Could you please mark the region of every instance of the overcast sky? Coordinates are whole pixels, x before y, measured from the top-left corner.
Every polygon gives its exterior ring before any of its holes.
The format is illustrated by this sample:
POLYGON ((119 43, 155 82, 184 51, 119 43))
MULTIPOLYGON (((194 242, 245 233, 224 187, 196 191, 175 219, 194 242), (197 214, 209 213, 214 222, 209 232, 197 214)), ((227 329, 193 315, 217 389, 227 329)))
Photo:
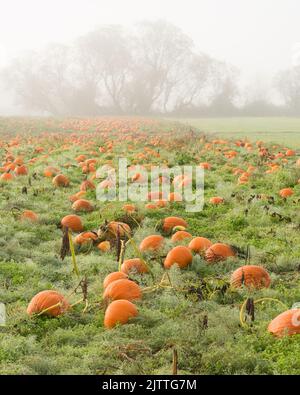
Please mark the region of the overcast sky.
POLYGON ((91 30, 101 24, 119 24, 128 25, 141 20, 163 18, 181 27, 184 32, 191 36, 199 49, 217 58, 231 63, 240 68, 244 80, 250 81, 261 76, 268 79, 279 70, 291 67, 295 49, 300 41, 300 0, 294 0, 48 0, 0 0, 0 64, 3 65, 21 50, 38 48, 50 42, 67 42, 81 34, 91 30))

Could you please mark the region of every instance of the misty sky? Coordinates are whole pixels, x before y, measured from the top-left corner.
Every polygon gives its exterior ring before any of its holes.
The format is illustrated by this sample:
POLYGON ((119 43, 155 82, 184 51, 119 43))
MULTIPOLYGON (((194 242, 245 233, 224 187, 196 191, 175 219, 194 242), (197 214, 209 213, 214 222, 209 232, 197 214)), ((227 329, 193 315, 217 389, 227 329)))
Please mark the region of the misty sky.
POLYGON ((293 48, 300 42, 300 0, 294 0, 107 0, 0 0, 1 7, 0 20, 0 65, 4 65, 21 50, 38 48, 50 42, 68 42, 80 35, 91 30, 99 25, 114 23, 128 25, 141 20, 163 18, 181 27, 184 32, 191 36, 199 49, 217 58, 231 63, 241 69, 243 81, 250 81, 258 78, 269 79, 279 70, 292 67, 293 48))

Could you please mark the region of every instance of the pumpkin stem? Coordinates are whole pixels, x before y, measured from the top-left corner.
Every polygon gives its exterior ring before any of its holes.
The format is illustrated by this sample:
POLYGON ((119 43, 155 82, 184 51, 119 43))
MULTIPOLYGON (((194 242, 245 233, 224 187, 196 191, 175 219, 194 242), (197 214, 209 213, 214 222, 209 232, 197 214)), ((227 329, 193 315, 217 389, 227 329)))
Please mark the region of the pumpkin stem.
POLYGON ((36 315, 36 316, 40 316, 49 311, 57 307, 59 307, 63 304, 60 302, 57 303, 43 310, 36 315))

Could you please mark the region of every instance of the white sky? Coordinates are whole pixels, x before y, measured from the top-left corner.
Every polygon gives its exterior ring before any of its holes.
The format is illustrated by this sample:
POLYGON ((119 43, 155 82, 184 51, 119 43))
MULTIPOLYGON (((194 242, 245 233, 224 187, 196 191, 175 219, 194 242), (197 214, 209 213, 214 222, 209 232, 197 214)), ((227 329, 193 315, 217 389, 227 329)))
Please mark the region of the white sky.
POLYGON ((140 20, 163 18, 181 27, 184 32, 191 36, 199 49, 217 58, 231 63, 240 68, 244 81, 251 81, 259 76, 268 79, 278 71, 292 66, 293 47, 300 42, 300 0, 294 0, 48 0, 0 0, 0 65, 6 64, 9 59, 20 51, 40 47, 50 42, 67 42, 81 34, 90 31, 98 25, 115 23, 129 25, 140 20))

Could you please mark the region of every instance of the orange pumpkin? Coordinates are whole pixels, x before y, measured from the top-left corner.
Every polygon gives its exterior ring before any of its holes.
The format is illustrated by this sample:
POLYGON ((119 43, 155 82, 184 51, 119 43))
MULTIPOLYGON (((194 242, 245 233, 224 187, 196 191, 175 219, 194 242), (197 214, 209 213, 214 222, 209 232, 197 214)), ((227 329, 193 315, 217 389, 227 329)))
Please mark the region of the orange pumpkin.
POLYGON ((282 198, 286 198, 292 196, 294 193, 292 188, 283 188, 285 189, 281 189, 279 193, 279 194, 282 198))
POLYGON ((288 149, 285 154, 285 155, 289 157, 297 155, 296 154, 296 152, 294 150, 288 149))
POLYGON ((83 229, 83 225, 80 217, 76 215, 71 215, 73 214, 65 216, 61 221, 61 224, 63 227, 67 227, 73 231, 76 232, 81 232, 83 229))
POLYGON ((222 260, 226 260, 229 257, 234 257, 235 253, 229 245, 221 243, 216 243, 209 247, 206 251, 205 255, 205 259, 210 263, 217 262, 222 260))
POLYGON ((249 288, 254 288, 258 289, 266 287, 267 288, 270 286, 271 280, 269 275, 267 271, 262 267, 254 265, 246 265, 239 268, 232 273, 230 282, 234 288, 238 288, 244 285, 249 288))
POLYGON ((132 204, 126 204, 123 206, 123 210, 128 213, 132 213, 136 211, 136 207, 132 204))
POLYGON ((138 258, 135 258, 131 259, 125 260, 121 266, 121 271, 126 274, 129 274, 130 272, 143 273, 147 273, 148 271, 148 269, 144 262, 140 259, 138 258))
POLYGON ((86 156, 82 154, 78 156, 74 159, 79 163, 80 162, 81 162, 85 161, 86 157, 86 156))
POLYGON ((12 181, 14 179, 14 175, 13 177, 12 173, 8 172, 4 172, 6 173, 3 173, 0 177, 1 180, 5 182, 12 181))
POLYGON ((83 211, 88 212, 93 211, 93 207, 91 203, 87 200, 83 199, 78 199, 73 203, 72 208, 75 211, 83 211))
POLYGON ((224 199, 221 197, 218 196, 210 198, 210 203, 216 205, 224 203, 224 199))
POLYGON ((86 191, 80 191, 75 194, 70 196, 69 199, 72 203, 73 203, 81 198, 82 198, 86 195, 86 191))
POLYGON ((48 178, 55 176, 53 175, 57 175, 59 173, 59 169, 58 169, 54 167, 50 166, 51 167, 47 167, 44 171, 44 176, 46 177, 50 177, 48 178))
POLYGON ((119 231, 120 236, 123 237, 130 235, 131 231, 130 226, 127 224, 122 222, 112 221, 108 224, 108 232, 116 238, 119 231))
POLYGON ((269 323, 268 330, 269 332, 278 337, 281 337, 285 335, 291 335, 300 334, 300 309, 291 309, 280 314, 269 323))
POLYGON ((75 237, 75 243, 79 245, 85 244, 86 243, 90 241, 94 241, 97 240, 97 235, 95 233, 89 231, 81 233, 75 237))
POLYGON ((106 252, 110 250, 111 246, 109 241, 102 241, 104 242, 100 242, 97 246, 97 248, 103 252, 106 252))
POLYGON ((94 184, 90 181, 88 180, 86 180, 82 182, 80 188, 81 191, 93 190, 96 188, 94 184))
POLYGON ((197 237, 193 239, 192 239, 189 244, 188 246, 193 252, 198 253, 202 252, 208 249, 208 248, 212 246, 212 242, 206 238, 202 237, 197 237))
POLYGON ((168 217, 163 220, 162 228, 164 232, 169 233, 171 232, 174 227, 178 226, 182 226, 186 229, 188 225, 186 221, 183 219, 179 217, 168 217))
POLYGON ((160 235, 151 235, 142 240, 142 241, 139 246, 140 251, 144 252, 149 251, 156 251, 161 248, 164 242, 164 238, 160 235))
POLYGON ((116 300, 122 299, 131 300, 140 299, 142 295, 142 293, 140 287, 134 282, 130 280, 126 279, 120 279, 110 283, 106 288, 103 294, 103 298, 105 299, 116 300))
POLYGON ((114 327, 118 324, 123 324, 127 323, 129 319, 138 316, 138 310, 134 304, 127 300, 116 300, 111 303, 106 310, 104 320, 104 326, 110 329, 114 327))
POLYGON ((151 210, 158 209, 158 205, 153 203, 147 203, 145 206, 145 207, 147 210, 151 210))
POLYGON ((172 235, 171 239, 174 243, 175 242, 181 241, 188 238, 192 238, 192 236, 189 232, 185 231, 181 230, 183 231, 178 231, 172 235))
POLYGON ((192 261, 193 257, 190 250, 187 247, 183 246, 177 246, 170 250, 166 257, 165 261, 164 262, 164 267, 169 269, 172 265, 177 264, 181 269, 184 268, 189 265, 192 261))
POLYGON ((25 165, 22 165, 18 166, 15 170, 15 174, 19 176, 27 175, 28 173, 27 167, 25 165))
POLYGON ((166 207, 167 203, 167 201, 162 199, 156 201, 156 205, 159 209, 160 208, 166 207))
POLYGON ((37 222, 38 220, 38 215, 34 212, 30 210, 24 210, 20 217, 21 220, 26 221, 37 222))
POLYGON ((65 176, 63 174, 59 174, 55 176, 52 181, 53 185, 57 187, 67 187, 69 184, 69 179, 65 176))
POLYGON ((49 309, 43 314, 50 316, 55 317, 62 314, 68 310, 70 306, 68 302, 63 295, 56 291, 52 290, 46 290, 40 292, 33 297, 29 304, 27 308, 27 313, 30 315, 34 314, 38 314, 47 309, 49 309), (58 306, 51 308, 51 307, 56 305, 59 304, 58 306))
POLYGON ((200 163, 199 167, 206 170, 210 170, 211 169, 211 165, 210 164, 206 162, 201 162, 203 163, 200 163))
POLYGON ((14 164, 18 165, 19 166, 23 165, 24 161, 23 163, 23 158, 22 157, 18 157, 14 160, 14 164))
POLYGON ((124 273, 120 271, 116 271, 118 272, 113 272, 106 276, 103 282, 103 287, 104 289, 107 288, 108 285, 114 281, 122 279, 128 279, 128 276, 124 273))

